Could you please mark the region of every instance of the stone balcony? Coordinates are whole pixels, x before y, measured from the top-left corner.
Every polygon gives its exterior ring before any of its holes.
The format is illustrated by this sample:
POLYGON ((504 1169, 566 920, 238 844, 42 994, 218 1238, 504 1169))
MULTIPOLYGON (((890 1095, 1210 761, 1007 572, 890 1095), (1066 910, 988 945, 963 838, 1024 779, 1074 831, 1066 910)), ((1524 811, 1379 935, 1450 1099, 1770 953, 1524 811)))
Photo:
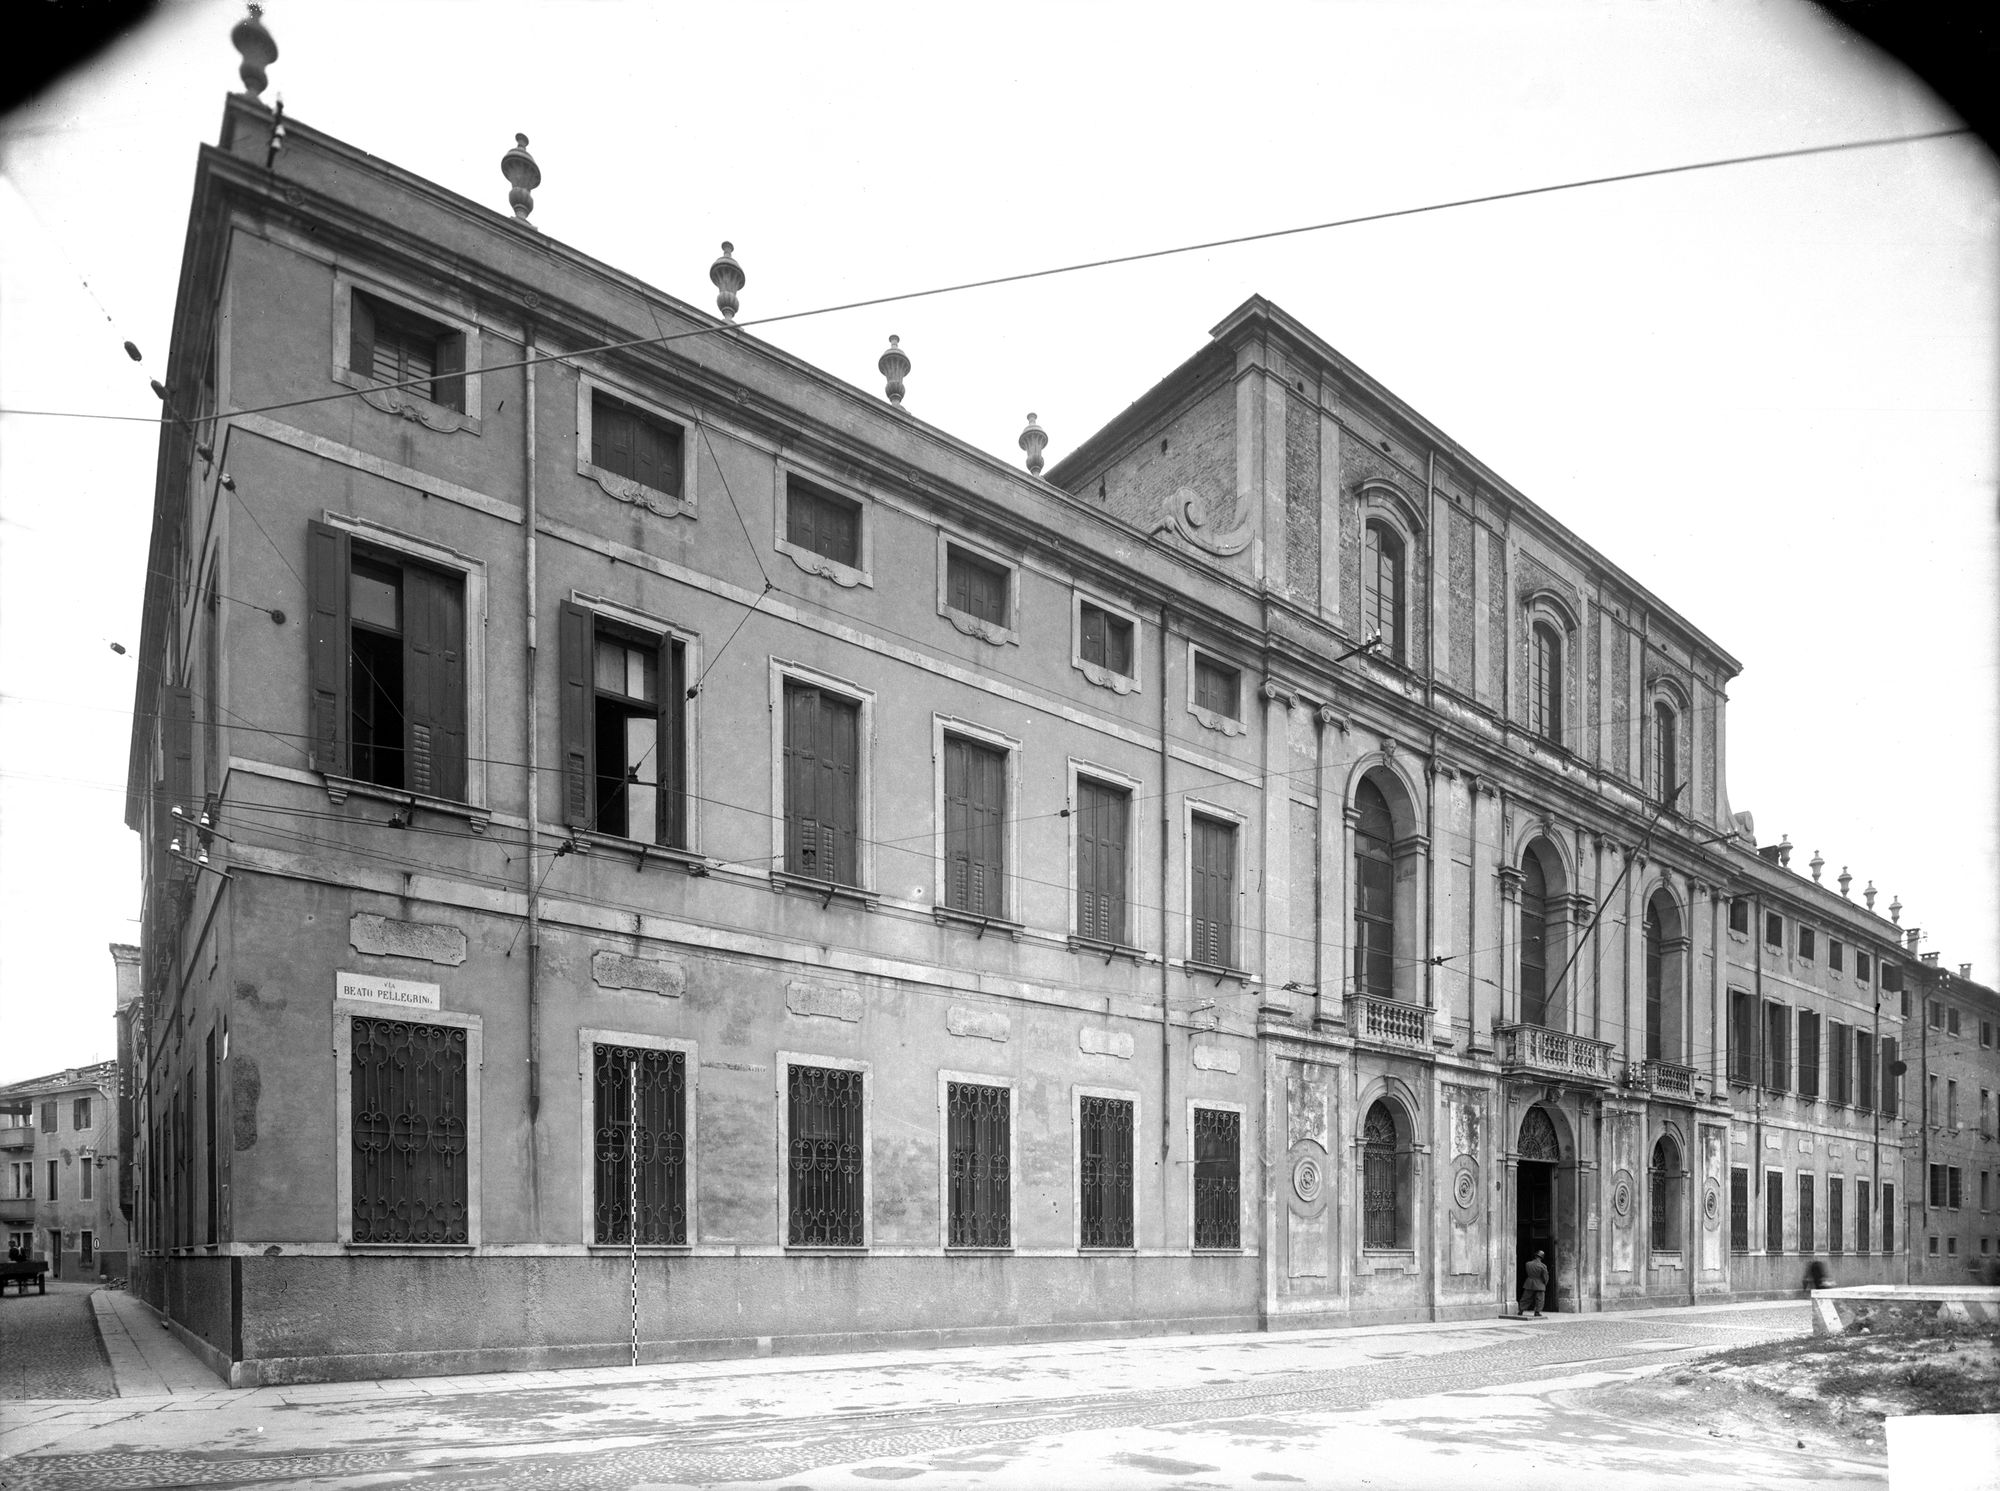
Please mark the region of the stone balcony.
POLYGON ((21 1125, 0 1126, 0 1151, 14 1151, 34 1148, 36 1131, 33 1127, 21 1125))
POLYGON ((1626 1076, 1627 1085, 1633 1089, 1694 1102, 1699 1096, 1696 1084, 1696 1069, 1656 1059, 1647 1060, 1629 1064, 1626 1076))
POLYGON ((1533 1025, 1505 1025, 1498 1030, 1500 1060, 1504 1072, 1610 1085, 1615 1077, 1611 1044, 1533 1025))
POLYGON ((0 1220, 9 1223, 33 1223, 36 1215, 36 1202, 31 1196, 18 1198, 0 1198, 0 1220))
POLYGON ((1345 1014, 1350 1036, 1374 1044, 1410 1050, 1428 1050, 1430 1046, 1430 1010, 1424 1007, 1366 995, 1350 994, 1345 999, 1345 1014))

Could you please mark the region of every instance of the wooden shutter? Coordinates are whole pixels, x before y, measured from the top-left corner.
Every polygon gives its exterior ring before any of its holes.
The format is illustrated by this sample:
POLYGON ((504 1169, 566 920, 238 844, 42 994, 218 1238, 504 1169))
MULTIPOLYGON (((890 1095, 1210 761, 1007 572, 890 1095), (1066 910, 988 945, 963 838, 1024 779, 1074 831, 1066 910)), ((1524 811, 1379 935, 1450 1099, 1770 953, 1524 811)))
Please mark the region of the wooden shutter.
POLYGON ((1111 671, 1122 676, 1134 676, 1132 654, 1133 629, 1130 623, 1105 615, 1104 620, 1105 630, 1104 665, 1111 671))
POLYGON ((812 493, 794 481, 787 481, 787 541, 810 553, 819 553, 818 519, 824 507, 812 493))
POLYGON ((971 567, 963 557, 953 550, 948 556, 947 575, 947 605, 967 614, 973 614, 973 605, 971 595, 971 567))
POLYGON ((1198 817, 1193 820, 1193 837, 1191 861, 1193 914, 1190 955, 1194 961, 1220 967, 1233 966, 1233 889, 1234 827, 1198 817))
POLYGON ((376 318, 373 305, 365 295, 358 291, 350 291, 350 349, 348 366, 353 373, 372 379, 376 337, 376 318))
POLYGON ((945 738, 945 837, 947 905, 978 915, 1000 916, 1005 914, 1004 873, 1005 754, 962 737, 945 738))
POLYGON ((349 775, 349 628, 348 607, 351 543, 348 534, 316 521, 309 526, 308 583, 309 596, 308 655, 310 690, 309 723, 309 765, 322 773, 341 776, 349 775))
POLYGON ((785 866, 791 873, 842 884, 857 884, 859 706, 807 686, 788 686, 785 695, 785 866))
POLYGON ((1077 833, 1078 899, 1078 935, 1112 944, 1126 941, 1126 884, 1129 796, 1122 790, 1080 779, 1077 833))
POLYGON ((404 566, 405 743, 408 772, 405 785, 413 792, 462 801, 466 790, 466 711, 464 665, 464 608, 462 580, 415 565, 404 566))
POLYGON ((1107 666, 1106 647, 1106 628, 1107 618, 1104 612, 1092 606, 1083 606, 1081 615, 1080 655, 1085 662, 1101 666, 1107 666))
POLYGON ((457 332, 446 332, 437 338, 435 356, 436 375, 432 392, 433 402, 461 413, 465 412, 466 400, 465 359, 466 353, 466 338, 457 332))
POLYGON ((594 694, 592 668, 593 662, 594 619, 590 613, 572 603, 563 602, 560 612, 559 637, 559 708, 562 769, 562 822, 571 828, 591 826, 591 752, 594 694))

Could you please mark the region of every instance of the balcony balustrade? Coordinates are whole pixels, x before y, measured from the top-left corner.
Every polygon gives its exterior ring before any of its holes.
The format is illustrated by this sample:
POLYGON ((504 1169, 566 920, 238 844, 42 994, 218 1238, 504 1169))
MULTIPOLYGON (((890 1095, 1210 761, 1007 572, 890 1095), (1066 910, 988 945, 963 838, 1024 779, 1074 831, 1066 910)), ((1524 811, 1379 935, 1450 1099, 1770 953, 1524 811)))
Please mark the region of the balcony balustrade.
POLYGON ((1544 1076, 1609 1085, 1614 1079, 1611 1044, 1533 1025, 1509 1025, 1499 1028, 1501 1065, 1506 1072, 1544 1076))
POLYGON ((1350 1034, 1359 1039, 1382 1045, 1409 1049, 1428 1050, 1430 1043, 1430 1010, 1424 1007, 1358 994, 1349 994, 1345 1001, 1346 1018, 1350 1034))
POLYGON ((1661 1095, 1692 1101, 1697 1097, 1695 1069, 1655 1058, 1630 1064, 1627 1075, 1628 1086, 1661 1095))
POLYGON ((36 1131, 33 1127, 21 1125, 0 1126, 0 1151, 16 1151, 34 1148, 36 1131))
POLYGON ((11 1223, 34 1223, 36 1203, 32 1197, 0 1198, 0 1221, 11 1223))

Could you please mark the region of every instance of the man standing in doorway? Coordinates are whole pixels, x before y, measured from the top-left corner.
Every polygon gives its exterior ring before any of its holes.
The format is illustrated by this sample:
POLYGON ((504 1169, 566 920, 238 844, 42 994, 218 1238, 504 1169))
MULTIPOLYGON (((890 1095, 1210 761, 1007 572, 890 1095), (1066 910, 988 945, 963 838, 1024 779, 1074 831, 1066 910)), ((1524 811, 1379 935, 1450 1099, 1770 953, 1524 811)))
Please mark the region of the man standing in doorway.
POLYGON ((1542 1250, 1538 1250, 1525 1267, 1520 1303, 1522 1317, 1543 1319, 1542 1305, 1549 1278, 1549 1273, 1542 1250))

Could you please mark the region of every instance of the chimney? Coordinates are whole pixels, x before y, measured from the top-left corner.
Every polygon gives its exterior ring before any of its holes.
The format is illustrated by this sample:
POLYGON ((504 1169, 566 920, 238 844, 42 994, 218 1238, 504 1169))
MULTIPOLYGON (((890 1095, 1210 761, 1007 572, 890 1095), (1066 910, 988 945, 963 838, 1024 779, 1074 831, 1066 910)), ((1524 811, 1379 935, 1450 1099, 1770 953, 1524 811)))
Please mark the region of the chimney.
POLYGON ((1962 980, 1971 981, 1971 974, 1972 964, 1969 962, 1959 964, 1959 976, 1962 980))

